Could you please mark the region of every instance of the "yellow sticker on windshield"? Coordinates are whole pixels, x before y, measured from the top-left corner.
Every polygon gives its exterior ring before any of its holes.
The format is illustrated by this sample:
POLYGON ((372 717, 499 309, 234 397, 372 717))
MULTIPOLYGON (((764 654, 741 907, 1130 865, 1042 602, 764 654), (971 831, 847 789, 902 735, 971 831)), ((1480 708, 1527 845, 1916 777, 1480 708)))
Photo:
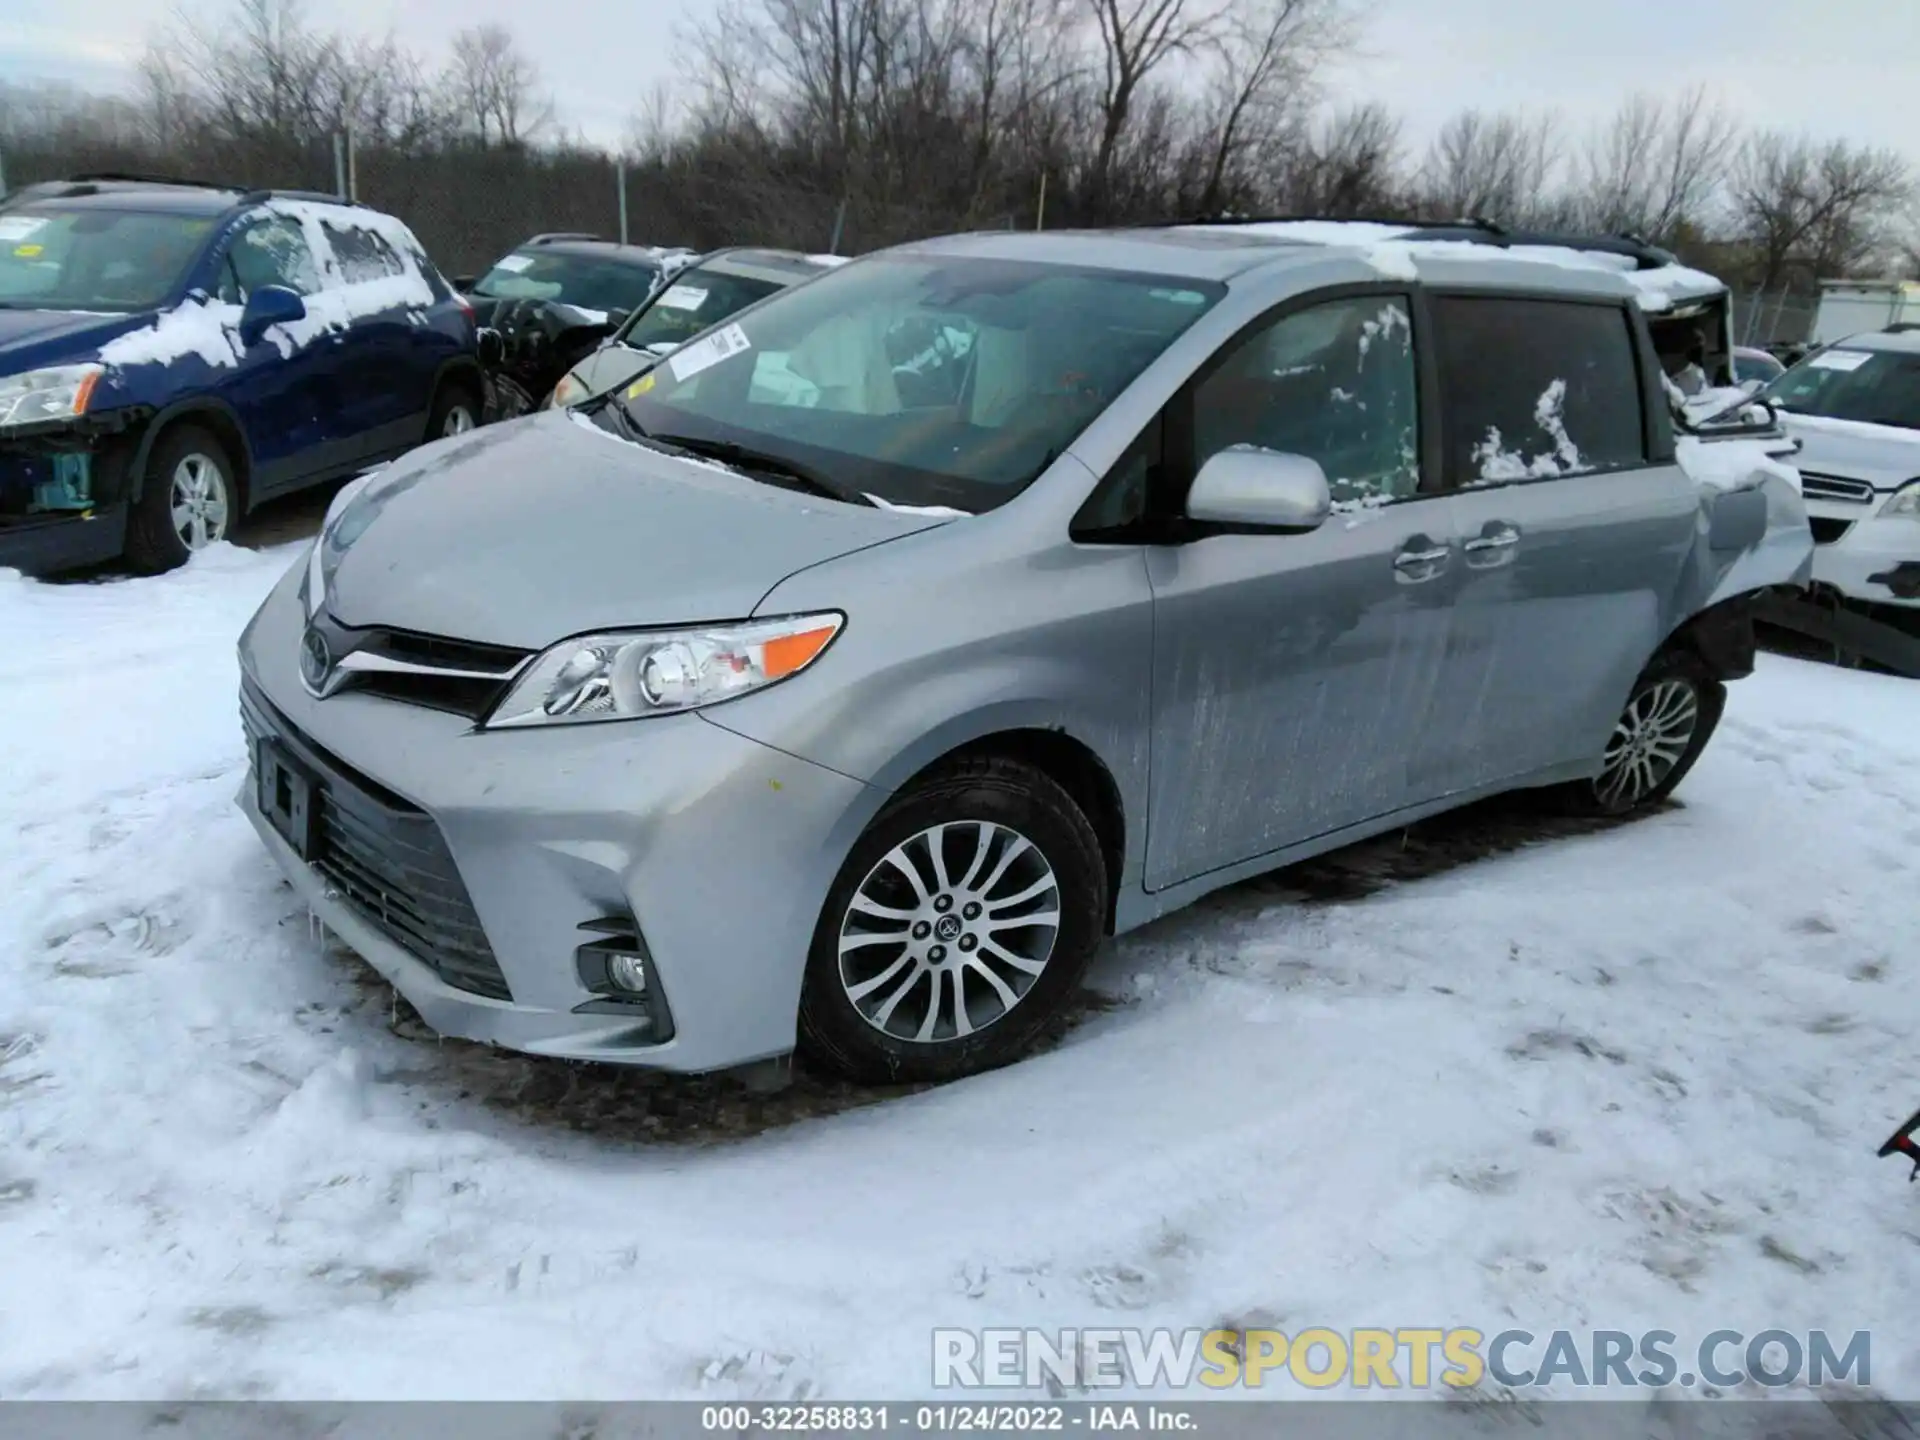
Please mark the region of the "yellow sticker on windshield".
POLYGON ((16 257, 30 259, 40 256, 44 250, 44 246, 39 244, 23 244, 15 247, 13 253, 16 257))
POLYGON ((651 390, 655 383, 656 376, 651 372, 643 376, 627 389, 626 398, 632 399, 644 394, 651 390))

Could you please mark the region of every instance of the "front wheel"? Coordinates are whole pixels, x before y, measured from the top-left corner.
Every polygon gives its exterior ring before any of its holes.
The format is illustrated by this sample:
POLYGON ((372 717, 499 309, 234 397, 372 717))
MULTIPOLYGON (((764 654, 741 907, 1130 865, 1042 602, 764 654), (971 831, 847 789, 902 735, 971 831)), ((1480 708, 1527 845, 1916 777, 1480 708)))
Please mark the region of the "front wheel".
POLYGON ((1725 687, 1694 655, 1671 650, 1655 657, 1637 681, 1604 750, 1601 771, 1592 779, 1569 788, 1568 796, 1575 809, 1592 814, 1622 816, 1652 808, 1667 798, 1691 769, 1716 729, 1725 704, 1725 687))
POLYGON ((992 757, 964 761, 901 793, 875 820, 850 852, 827 898, 812 942, 799 1019, 801 1052, 828 1070, 862 1082, 941 1081, 991 1069, 1021 1056, 1070 1003, 1104 927, 1108 884, 1098 836, 1070 795, 1046 774, 1018 762, 992 757))
POLYGON ((226 539, 240 508, 232 463, 219 439, 197 426, 181 425, 162 435, 153 450, 140 493, 129 516, 125 553, 130 565, 144 573, 153 574, 177 568, 194 553, 226 539))
POLYGON ((480 422, 482 406, 469 388, 459 382, 448 382, 441 385, 430 412, 426 438, 428 442, 465 433, 474 429, 480 422))

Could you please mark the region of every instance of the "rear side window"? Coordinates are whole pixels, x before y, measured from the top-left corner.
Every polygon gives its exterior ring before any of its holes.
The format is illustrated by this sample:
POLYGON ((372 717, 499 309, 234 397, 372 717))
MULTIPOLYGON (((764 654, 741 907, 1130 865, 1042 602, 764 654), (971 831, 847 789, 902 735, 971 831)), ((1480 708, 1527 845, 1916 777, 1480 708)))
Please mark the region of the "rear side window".
POLYGON ((1624 306, 1510 298, 1453 296, 1434 298, 1446 441, 1447 477, 1452 484, 1473 485, 1590 473, 1647 464, 1641 379, 1630 315, 1624 306))
POLYGON ((344 284, 354 284, 405 275, 406 269, 400 258, 381 236, 371 231, 322 221, 322 229, 338 265, 344 284))

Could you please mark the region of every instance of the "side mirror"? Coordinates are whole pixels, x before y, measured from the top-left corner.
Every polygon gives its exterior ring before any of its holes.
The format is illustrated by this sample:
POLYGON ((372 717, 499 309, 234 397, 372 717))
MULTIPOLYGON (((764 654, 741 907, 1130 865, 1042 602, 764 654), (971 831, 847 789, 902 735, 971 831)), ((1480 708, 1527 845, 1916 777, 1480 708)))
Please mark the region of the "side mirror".
POLYGON ((271 326, 297 321, 306 317, 307 310, 301 295, 283 286, 261 286, 249 295, 241 316, 239 331, 243 344, 250 346, 257 343, 271 326))
POLYGON ((477 281, 477 277, 473 275, 461 275, 453 278, 451 284, 454 290, 462 294, 469 293, 477 281))
POLYGON ((1188 518, 1199 522, 1291 532, 1313 531, 1325 522, 1331 512, 1330 486, 1319 464, 1309 457, 1237 445, 1212 455, 1201 467, 1190 489, 1186 507, 1188 518))

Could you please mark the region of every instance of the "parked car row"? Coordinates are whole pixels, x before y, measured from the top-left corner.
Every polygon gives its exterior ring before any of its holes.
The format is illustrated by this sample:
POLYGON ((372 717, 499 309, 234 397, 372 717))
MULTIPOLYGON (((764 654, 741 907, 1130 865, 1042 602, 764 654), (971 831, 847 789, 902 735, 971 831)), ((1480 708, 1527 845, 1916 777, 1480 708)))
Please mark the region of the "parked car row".
POLYGON ((630 247, 576 234, 534 235, 479 276, 449 283, 402 221, 327 195, 98 173, 31 186, 0 200, 0 566, 41 574, 122 558, 144 573, 169 569, 224 537, 246 512, 265 501, 365 471, 426 442, 552 403, 556 383, 580 399, 588 382, 624 383, 676 344, 778 288, 822 272, 830 262, 789 252, 734 250, 703 257, 685 248, 630 247))

